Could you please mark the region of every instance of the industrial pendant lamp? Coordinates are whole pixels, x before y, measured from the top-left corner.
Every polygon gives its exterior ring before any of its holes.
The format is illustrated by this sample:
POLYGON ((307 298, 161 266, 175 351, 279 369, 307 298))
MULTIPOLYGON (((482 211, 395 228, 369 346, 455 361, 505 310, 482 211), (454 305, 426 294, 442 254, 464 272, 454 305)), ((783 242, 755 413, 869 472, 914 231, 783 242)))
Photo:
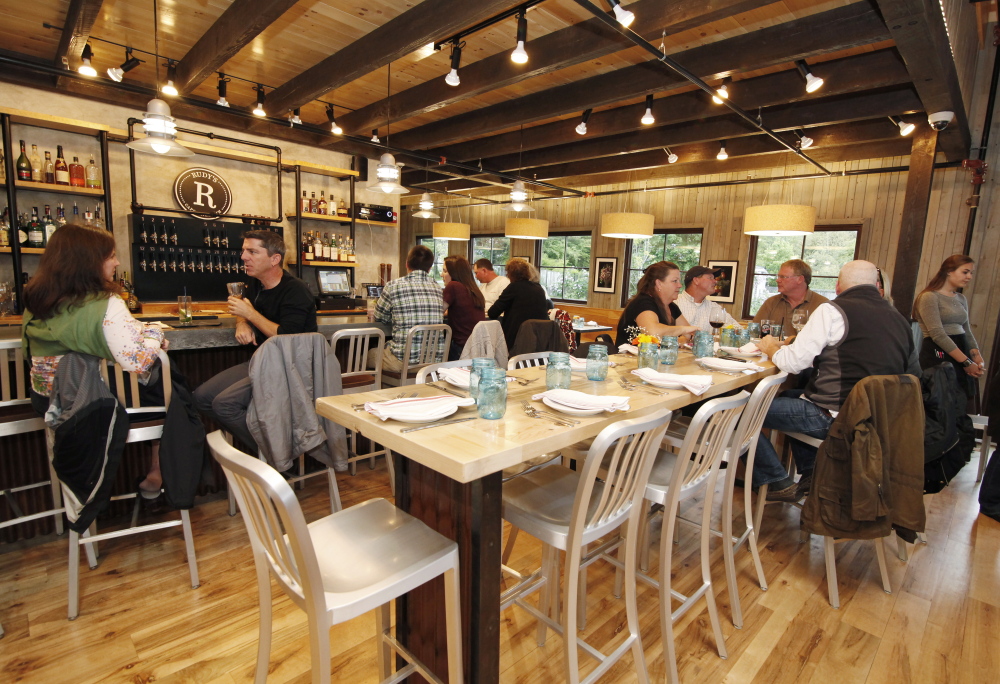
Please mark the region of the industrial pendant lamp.
POLYGON ((509 195, 510 203, 502 207, 503 211, 523 212, 532 213, 534 210, 528 201, 528 194, 523 181, 517 180, 513 185, 509 195))
POLYGON ((165 156, 194 156, 193 152, 176 141, 176 129, 175 120, 171 115, 168 103, 155 97, 147 105, 147 111, 143 116, 143 127, 146 137, 129 141, 126 146, 136 151, 159 154, 165 156))
POLYGON ((753 206, 746 209, 744 219, 744 234, 759 236, 798 236, 810 234, 814 232, 816 220, 816 208, 811 206, 778 204, 772 205, 753 206))
POLYGON ((376 180, 367 186, 368 190, 390 194, 403 194, 408 191, 397 183, 400 177, 400 170, 396 163, 394 156, 390 153, 385 153, 381 155, 379 163, 376 169, 376 180))
POLYGON ((419 204, 419 211, 413 213, 413 217, 420 218, 440 218, 440 216, 433 212, 434 204, 429 193, 426 192, 422 194, 419 204))

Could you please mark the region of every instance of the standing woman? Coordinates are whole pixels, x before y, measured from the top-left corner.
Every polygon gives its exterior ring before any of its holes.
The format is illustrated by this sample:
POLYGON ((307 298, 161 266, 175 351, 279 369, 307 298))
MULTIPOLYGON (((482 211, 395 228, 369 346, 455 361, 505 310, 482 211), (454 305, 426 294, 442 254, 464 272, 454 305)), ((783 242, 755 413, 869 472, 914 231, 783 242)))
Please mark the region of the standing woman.
POLYGON ((464 256, 452 255, 445 258, 444 264, 445 268, 442 274, 445 285, 443 296, 446 309, 445 313, 453 333, 448 359, 450 361, 459 359, 461 352, 477 323, 485 319, 485 299, 474 278, 470 264, 464 256))
MULTIPOLYGON (((106 231, 70 224, 55 231, 40 260, 38 270, 24 290, 25 309, 22 326, 22 344, 31 361, 31 404, 41 416, 47 411, 56 370, 65 353, 74 351, 118 362, 126 372, 148 372, 157 360, 159 348, 167 349, 168 344, 159 328, 147 326, 132 317, 120 295, 122 290, 113 280, 118 263, 113 236, 106 231)), ((153 443, 152 468, 138 486, 145 498, 157 498, 162 485, 159 463, 159 441, 153 443)))
POLYGON ((509 350, 513 350, 515 340, 522 323, 527 320, 548 320, 548 308, 545 291, 540 284, 530 279, 530 265, 524 258, 510 258, 506 265, 506 275, 510 281, 510 285, 504 289, 497 300, 488 310, 488 318, 495 320, 500 319, 506 343, 509 350))
POLYGON ((637 292, 627 303, 617 326, 616 345, 628 344, 632 338, 636 328, 642 328, 646 333, 657 336, 675 336, 691 334, 697 331, 698 327, 690 325, 674 302, 683 287, 678 266, 674 262, 662 261, 647 266, 637 286, 637 292))
POLYGON ((948 360, 954 365, 960 386, 969 398, 975 394, 975 379, 983 375, 985 366, 976 341, 971 331, 967 300, 958 290, 967 286, 974 272, 974 261, 966 255, 957 254, 949 257, 942 263, 937 273, 915 300, 913 314, 923 332, 923 342, 920 352, 920 365, 923 370, 948 360))

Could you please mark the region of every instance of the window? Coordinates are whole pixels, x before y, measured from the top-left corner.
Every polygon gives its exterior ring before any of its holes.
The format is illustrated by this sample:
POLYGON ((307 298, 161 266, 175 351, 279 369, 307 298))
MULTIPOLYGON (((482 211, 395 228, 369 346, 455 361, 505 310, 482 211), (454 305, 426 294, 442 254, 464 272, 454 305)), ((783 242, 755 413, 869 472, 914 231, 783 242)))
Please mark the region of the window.
POLYGON ((626 253, 626 279, 622 297, 622 306, 635 293, 638 282, 647 266, 660 261, 672 261, 680 267, 682 280, 687 270, 699 263, 703 232, 699 227, 690 229, 667 229, 655 231, 654 236, 647 240, 630 240, 626 253))
POLYGON ((470 252, 469 261, 474 271, 476 261, 483 258, 489 259, 493 263, 495 272, 499 275, 506 275, 505 266, 510 257, 510 241, 507 237, 473 236, 470 242, 470 252))
POLYGON ((584 232, 553 235, 542 242, 541 247, 540 269, 541 283, 551 299, 581 302, 586 302, 588 292, 591 249, 591 232, 584 232))
POLYGON ((752 317, 767 298, 778 293, 776 275, 782 263, 791 259, 802 259, 812 267, 812 276, 810 289, 832 300, 836 297, 835 289, 837 277, 842 264, 857 258, 857 249, 859 226, 817 226, 814 233, 806 236, 784 237, 760 236, 752 239, 750 251, 750 271, 754 274, 744 301, 744 318, 752 317))
POLYGON ((434 254, 434 264, 430 272, 431 277, 436 281, 443 286, 442 271, 444 267, 443 262, 449 251, 448 240, 436 240, 431 237, 419 237, 416 244, 425 246, 432 250, 434 254))

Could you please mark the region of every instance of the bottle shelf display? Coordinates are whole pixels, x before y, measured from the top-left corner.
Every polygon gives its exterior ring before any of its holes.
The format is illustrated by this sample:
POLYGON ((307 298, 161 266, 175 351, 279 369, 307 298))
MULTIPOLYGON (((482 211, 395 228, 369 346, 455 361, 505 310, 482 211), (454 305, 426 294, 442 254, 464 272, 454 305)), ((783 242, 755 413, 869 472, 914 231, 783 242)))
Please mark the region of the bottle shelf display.
POLYGON ((58 185, 41 182, 17 180, 14 186, 19 189, 73 195, 95 197, 104 197, 105 191, 101 188, 92 188, 58 185))

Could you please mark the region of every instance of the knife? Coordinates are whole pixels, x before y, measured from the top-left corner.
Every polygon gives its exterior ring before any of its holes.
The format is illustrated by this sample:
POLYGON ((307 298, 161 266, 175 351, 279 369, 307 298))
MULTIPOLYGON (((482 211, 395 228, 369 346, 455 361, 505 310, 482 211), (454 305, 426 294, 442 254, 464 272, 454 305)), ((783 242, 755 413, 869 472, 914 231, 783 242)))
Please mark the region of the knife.
POLYGON ((452 389, 432 383, 427 383, 427 385, 436 389, 442 390, 461 398, 468 398, 468 396, 452 389))
POLYGON ((474 420, 478 417, 469 417, 434 423, 401 429, 399 433, 405 433, 447 425, 459 423, 474 420))

